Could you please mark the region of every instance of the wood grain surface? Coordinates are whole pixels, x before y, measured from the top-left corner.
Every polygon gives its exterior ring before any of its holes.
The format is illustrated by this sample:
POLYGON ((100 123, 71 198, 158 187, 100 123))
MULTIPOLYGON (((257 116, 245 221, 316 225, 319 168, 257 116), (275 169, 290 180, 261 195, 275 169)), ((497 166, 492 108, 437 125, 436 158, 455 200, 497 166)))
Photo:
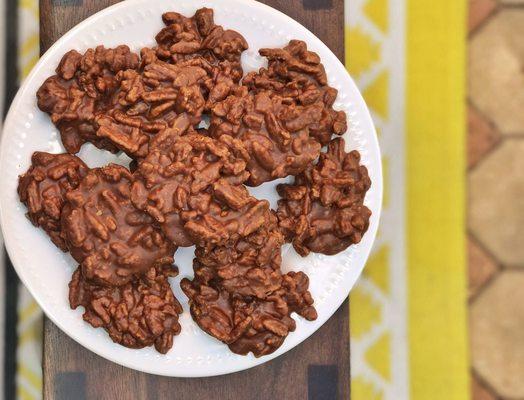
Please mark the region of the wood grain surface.
MULTIPOLYGON (((49 319, 45 319, 43 364, 44 374, 44 398, 48 400, 159 399, 193 400, 208 399, 300 399, 321 400, 350 399, 349 332, 349 318, 348 301, 345 301, 336 313, 311 337, 290 351, 274 360, 252 369, 220 377, 189 379, 160 377, 137 372, 110 362, 85 349, 63 333, 49 319)), ((344 60, 344 11, 343 0, 265 0, 263 2, 285 13, 303 24, 325 42, 340 59, 344 60)), ((68 30, 90 15, 116 2, 115 0, 40 0, 40 17, 41 47, 42 53, 68 30)))

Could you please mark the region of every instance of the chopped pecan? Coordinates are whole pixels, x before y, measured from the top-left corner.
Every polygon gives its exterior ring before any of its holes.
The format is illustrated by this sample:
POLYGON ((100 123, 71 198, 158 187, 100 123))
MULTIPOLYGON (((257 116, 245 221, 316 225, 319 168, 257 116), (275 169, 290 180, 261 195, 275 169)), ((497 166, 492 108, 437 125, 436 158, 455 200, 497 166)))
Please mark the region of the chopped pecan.
POLYGON ((69 249, 61 235, 61 226, 60 221, 66 193, 78 187, 81 179, 87 174, 88 168, 82 160, 75 156, 68 154, 53 154, 42 152, 34 152, 31 159, 32 163, 27 172, 19 177, 18 192, 20 199, 28 208, 27 216, 33 225, 42 227, 55 245, 65 252, 69 249))
POLYGON ((294 131, 307 128, 310 136, 315 138, 324 146, 330 141, 332 134, 341 135, 347 130, 346 116, 344 112, 334 110, 333 105, 337 96, 337 90, 328 86, 326 72, 317 54, 308 50, 305 42, 297 40, 291 40, 287 46, 282 49, 260 49, 260 54, 268 59, 268 68, 260 68, 260 71, 247 74, 242 83, 254 92, 270 90, 277 93, 283 98, 282 102, 288 105, 280 115, 282 124, 287 130, 294 131))
POLYGON ((202 247, 197 247, 194 263, 194 280, 182 279, 181 287, 189 299, 191 313, 193 318, 204 331, 227 344, 234 353, 243 354, 251 352, 257 357, 274 352, 283 342, 288 333, 295 329, 295 321, 289 316, 293 311, 309 320, 315 320, 317 316, 312 297, 308 290, 309 282, 308 277, 302 272, 292 272, 283 275, 281 271, 281 249, 284 239, 278 228, 277 219, 272 213, 266 213, 266 221, 256 231, 245 237, 238 238, 233 244, 202 247))
POLYGON ((371 212, 363 203, 365 195, 371 184, 366 167, 360 165, 360 155, 356 150, 349 153, 344 152, 345 142, 340 137, 330 142, 327 152, 321 154, 319 163, 296 177, 294 184, 281 184, 276 187, 282 199, 279 200, 278 213, 281 228, 298 253, 305 256, 311 251, 331 255, 342 251, 352 244, 359 243, 368 226, 371 212))
POLYGON ((251 352, 257 357, 272 353, 280 347, 287 335, 296 329, 295 321, 289 316, 293 311, 309 320, 316 320, 317 314, 312 305, 313 301, 311 295, 307 290, 308 278, 303 272, 291 272, 283 276, 284 285, 282 289, 277 291, 264 302, 259 300, 252 303, 250 316, 252 321, 251 325, 245 331, 243 335, 229 345, 230 350, 235 353, 244 355, 251 352), (291 281, 301 283, 289 285, 285 282, 291 281))
POLYGON ((245 170, 245 160, 248 156, 241 143, 232 143, 230 139, 216 140, 199 133, 191 133, 181 136, 176 131, 167 130, 160 133, 151 141, 149 155, 140 162, 134 175, 135 179, 131 191, 131 198, 136 207, 146 212, 159 223, 168 238, 178 246, 189 246, 197 241, 212 240, 220 240, 226 232, 237 231, 240 225, 236 218, 242 213, 247 215, 243 221, 245 230, 249 229, 249 223, 254 223, 258 208, 253 208, 257 201, 241 199, 238 190, 226 189, 226 183, 231 182, 237 185, 243 182, 247 177, 245 170), (223 206, 234 207, 243 202, 243 209, 237 213, 227 213, 223 206), (222 204, 217 203, 211 194, 215 187, 219 194, 217 199, 222 200, 222 204), (229 228, 224 227, 227 221, 229 228))
POLYGON ((196 58, 204 59, 211 65, 216 66, 221 73, 229 76, 237 83, 243 75, 240 59, 242 52, 248 48, 246 40, 237 31, 226 30, 214 23, 213 9, 203 8, 196 11, 194 17, 187 17, 175 12, 170 12, 163 14, 162 18, 166 26, 156 36, 157 45, 156 52, 158 58, 175 63, 196 58))
POLYGON ((57 74, 48 78, 37 91, 37 100, 39 108, 50 115, 52 122, 58 127, 66 151, 70 153, 77 153, 84 142, 90 142, 100 148, 114 152, 118 149, 105 138, 96 136, 97 125, 95 119, 98 114, 108 111, 111 105, 108 99, 118 87, 116 76, 119 71, 138 68, 138 55, 131 52, 127 46, 119 46, 113 49, 107 49, 99 45, 96 49, 89 49, 82 55, 73 49, 65 54, 56 70, 57 74))
POLYGON ((160 61, 155 61, 145 65, 142 70, 131 70, 121 71, 116 78, 120 84, 110 100, 112 108, 95 119, 98 126, 97 136, 111 142, 119 149, 124 151, 132 158, 142 158, 147 155, 149 140, 161 131, 167 128, 177 128, 184 132, 200 122, 206 102, 206 98, 212 78, 208 76, 207 71, 194 63, 181 63, 173 65, 160 61))
POLYGON ((135 348, 141 348, 154 345, 157 351, 163 354, 167 353, 173 344, 173 337, 180 333, 179 316, 182 312, 182 308, 172 291, 167 276, 177 276, 178 270, 173 266, 165 268, 152 268, 143 275, 135 277, 129 282, 122 286, 105 286, 94 283, 86 279, 80 267, 76 270, 69 285, 69 300, 71 308, 75 309, 80 306, 84 307, 83 319, 97 329, 101 327, 106 330, 113 341, 126 347, 135 348))
POLYGON ((134 274, 144 273, 152 267, 172 264, 176 247, 167 241, 150 216, 134 207, 130 199, 131 172, 120 166, 111 164, 104 167, 91 170, 81 182, 77 189, 71 191, 66 194, 67 202, 63 210, 61 219, 63 236, 73 256, 80 264, 85 277, 100 284, 109 285, 124 285, 132 279, 134 274))
POLYGON ((288 278, 284 274, 284 281, 300 282, 300 284, 291 284, 286 287, 282 286, 263 299, 231 293, 226 290, 214 285, 212 281, 207 282, 196 278, 192 281, 184 278, 181 282, 182 289, 189 299, 190 309, 193 318, 205 332, 227 344, 232 351, 239 354, 247 354, 251 352, 257 357, 270 354, 280 347, 289 333, 295 330, 297 323, 289 316, 293 312, 299 312, 310 320, 316 318, 316 312, 311 305, 311 296, 304 284, 308 281, 302 277, 303 273, 299 272, 288 278))
MULTIPOLYGON (((245 87, 231 94, 224 100, 213 106, 209 131, 212 136, 218 138, 229 136, 241 140, 251 155, 247 165, 250 176, 247 183, 252 186, 257 186, 265 182, 291 175, 299 174, 313 162, 319 155, 321 146, 317 140, 309 136, 307 127, 295 127, 291 130, 284 126, 282 118, 289 106, 283 103, 281 97, 270 91, 261 91, 257 93, 248 92, 245 87)), ((314 114, 307 118, 315 118, 314 114)))
POLYGON ((231 293, 243 296, 253 296, 263 299, 280 287, 282 283, 282 277, 280 269, 281 263, 281 247, 284 242, 283 236, 278 229, 276 218, 273 214, 266 213, 265 221, 258 230, 249 235, 242 237, 232 244, 228 245, 200 247, 195 250, 194 271, 196 279, 207 282, 212 280, 217 285, 231 293))
POLYGON ((242 185, 237 186, 238 191, 237 196, 230 199, 214 195, 216 189, 225 185, 231 186, 226 179, 222 178, 214 184, 210 194, 204 193, 189 199, 188 205, 189 210, 180 211, 180 217, 184 222, 184 228, 187 233, 198 246, 212 246, 233 243, 240 238, 248 236, 261 228, 266 221, 269 210, 269 203, 265 200, 259 200, 249 195, 247 189, 242 185))

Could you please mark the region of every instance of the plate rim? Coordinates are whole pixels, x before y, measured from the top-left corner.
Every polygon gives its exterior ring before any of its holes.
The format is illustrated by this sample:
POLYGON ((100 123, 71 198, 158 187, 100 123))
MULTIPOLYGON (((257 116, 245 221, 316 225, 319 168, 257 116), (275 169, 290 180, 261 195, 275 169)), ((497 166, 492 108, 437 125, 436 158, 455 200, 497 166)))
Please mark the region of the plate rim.
MULTIPOLYGON (((346 294, 340 301, 332 302, 336 305, 328 311, 316 329, 302 337, 291 347, 283 353, 277 351, 273 353, 253 360, 252 364, 247 367, 243 365, 238 367, 235 365, 226 372, 207 373, 203 374, 193 373, 175 375, 167 371, 156 370, 152 371, 146 367, 135 365, 125 359, 117 359, 115 355, 99 352, 97 348, 86 342, 73 330, 69 331, 48 309, 45 301, 32 286, 27 282, 22 261, 14 249, 13 238, 6 230, 4 219, 5 212, 3 196, 0 196, 0 224, 5 247, 19 278, 48 318, 64 333, 86 349, 112 362, 134 370, 161 376, 192 378, 226 375, 255 367, 286 353, 302 343, 319 330, 335 313, 346 299, 360 277, 367 261, 376 238, 382 210, 383 190, 383 181, 382 166, 380 161, 374 169, 376 176, 372 183, 375 187, 377 202, 376 209, 372 210, 377 222, 367 230, 366 235, 370 236, 368 248, 364 249, 362 255, 364 261, 357 274, 354 284, 345 290, 346 294)), ((88 26, 120 9, 124 10, 135 4, 142 4, 146 0, 127 0, 110 6, 99 11, 74 26, 63 35, 43 54, 27 76, 18 90, 10 106, 3 125, 2 132, 9 126, 13 124, 12 118, 29 88, 29 83, 47 61, 52 58, 60 45, 79 31, 88 26)), ((368 106, 350 74, 342 63, 327 45, 312 32, 300 23, 282 12, 272 7, 254 0, 241 0, 255 11, 257 7, 285 19, 290 25, 295 26, 308 34, 318 47, 323 47, 334 56, 339 68, 343 68, 353 87, 351 91, 358 95, 360 101, 364 106, 361 115, 370 122, 369 126, 372 130, 371 147, 380 157, 381 153, 375 127, 368 106)), ((2 134, 0 140, 0 165, 4 165, 6 136, 2 134)), ((220 0, 210 0, 205 3, 212 3, 216 4, 220 0)), ((240 0, 226 0, 231 3, 238 3, 240 0)), ((213 4, 205 5, 213 8, 213 4)), ((5 177, 0 180, 4 182, 5 177)))

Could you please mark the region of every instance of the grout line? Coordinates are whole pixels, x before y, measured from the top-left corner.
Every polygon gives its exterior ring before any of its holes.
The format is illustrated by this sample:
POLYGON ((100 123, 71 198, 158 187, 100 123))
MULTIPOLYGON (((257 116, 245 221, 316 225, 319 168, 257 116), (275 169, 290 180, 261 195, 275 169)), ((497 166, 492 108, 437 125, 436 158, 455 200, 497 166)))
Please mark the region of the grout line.
MULTIPOLYGON (((471 376, 479 382, 484 389, 497 400, 502 400, 502 398, 494 388, 485 378, 480 375, 472 365, 471 368, 471 376)), ((477 399, 472 399, 475 400, 477 399)))
POLYGON ((475 293, 472 293, 469 297, 467 301, 469 310, 475 301, 493 284, 494 280, 498 278, 500 274, 501 276, 502 271, 501 269, 497 269, 497 270, 492 276, 488 278, 486 282, 485 282, 476 289, 475 293))
MULTIPOLYGON (((466 170, 469 179, 470 172, 471 173, 475 171, 475 170, 479 168, 479 167, 485 160, 491 156, 493 152, 497 150, 504 142, 505 141, 503 137, 501 137, 495 142, 491 148, 487 150, 483 156, 473 165, 466 170)), ((468 187, 468 199, 467 201, 469 206, 469 185, 467 185, 468 187)))
MULTIPOLYGON (((502 143, 505 138, 502 134, 496 123, 488 116, 475 104, 474 105, 473 99, 468 96, 466 100, 467 106, 470 107, 483 117, 486 122, 494 132, 497 138, 495 142, 483 155, 474 165, 466 167, 466 171, 467 175, 478 167, 489 154, 502 143)), ((467 130, 468 142, 469 134, 469 127, 467 130)), ((466 148, 469 149, 469 146, 466 148)))
MULTIPOLYGON (((503 136, 502 131, 499 127, 495 120, 489 115, 487 113, 480 109, 480 108, 474 101, 474 100, 468 92, 468 96, 466 100, 469 106, 471 106, 477 113, 481 114, 491 127, 496 131, 498 135, 502 137, 503 136)), ((468 91, 469 93, 469 89, 468 87, 468 91)))
MULTIPOLYGON (((520 140, 524 139, 524 131, 519 131, 507 133, 503 133, 503 130, 500 129, 498 125, 487 113, 483 111, 475 104, 473 99, 469 95, 466 99, 467 106, 473 108, 477 113, 481 115, 488 124, 495 132, 500 139, 511 139, 520 140)), ((523 11, 524 9, 524 2, 523 4, 523 11)))
POLYGON ((504 139, 520 140, 524 140, 524 132, 512 132, 514 133, 501 134, 501 137, 504 139))
POLYGON ((513 4, 509 3, 500 3, 500 0, 497 7, 504 9, 515 10, 515 9, 519 10, 524 10, 524 3, 513 4))
POLYGON ((500 135, 501 135, 501 131, 494 120, 477 106, 474 102, 474 101, 468 93, 466 100, 467 105, 474 109, 478 114, 481 114, 491 127, 500 135))
POLYGON ((494 260, 496 265, 498 269, 502 269, 501 268, 503 264, 495 255, 479 238, 473 230, 468 227, 467 230, 466 228, 467 233, 479 247, 483 249, 490 258, 494 260))
POLYGON ((511 271, 520 272, 524 273, 524 268, 523 266, 515 265, 507 265, 501 264, 501 270, 504 271, 511 271))
POLYGON ((506 8, 501 5, 501 4, 497 2, 497 3, 494 10, 489 14, 484 19, 480 24, 471 31, 470 32, 469 31, 467 36, 468 42, 476 35, 481 31, 483 27, 501 11, 501 9, 506 8))
MULTIPOLYGON (((512 271, 524 273, 524 266, 512 265, 508 265, 502 262, 489 250, 472 230, 468 228, 466 231, 466 235, 473 241, 494 261, 496 268, 496 272, 483 284, 468 298, 468 303, 472 303, 484 290, 493 279, 497 277, 503 272, 508 271, 512 271)), ((469 260, 468 262, 468 268, 469 266, 469 260)), ((468 281, 469 283, 469 276, 468 281)))
MULTIPOLYGON (((479 247, 494 261, 496 269, 494 273, 482 284, 478 287, 477 287, 475 291, 469 295, 467 300, 468 304, 468 309, 475 301, 485 290, 492 282, 494 280, 500 275, 503 269, 497 259, 491 255, 489 251, 485 250, 483 245, 479 242, 475 235, 468 230, 466 232, 468 239, 473 241, 479 247)), ((468 261, 468 269, 469 267, 469 259, 468 261)), ((468 283, 469 281, 469 275, 468 277, 468 283)))

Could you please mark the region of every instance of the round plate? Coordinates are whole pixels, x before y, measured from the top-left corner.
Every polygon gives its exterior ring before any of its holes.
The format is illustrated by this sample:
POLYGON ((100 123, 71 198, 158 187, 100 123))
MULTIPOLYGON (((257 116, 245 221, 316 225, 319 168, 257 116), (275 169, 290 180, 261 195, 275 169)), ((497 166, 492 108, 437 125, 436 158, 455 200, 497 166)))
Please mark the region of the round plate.
MULTIPOLYGON (((253 367, 285 353, 315 332, 337 309, 347 296, 364 267, 377 231, 382 193, 381 159, 375 131, 367 108, 356 86, 338 59, 318 38, 297 22, 272 8, 251 0, 190 0, 129 0, 105 9, 79 24, 52 46, 40 60, 19 90, 6 119, 0 151, 0 214, 6 247, 19 276, 49 318, 73 339, 99 355, 124 366, 154 374, 182 377, 203 377, 229 373, 253 367), (70 256, 59 251, 42 230, 33 227, 25 216, 26 208, 19 201, 16 190, 19 176, 28 169, 32 153, 37 150, 55 153, 64 152, 58 134, 48 116, 37 109, 35 93, 44 80, 51 75, 65 52, 71 49, 82 51, 100 44, 110 47, 125 43, 135 51, 154 44, 154 36, 162 28, 161 13, 174 10, 190 17, 199 8, 204 6, 214 8, 216 23, 238 31, 246 38, 250 47, 241 58, 246 71, 257 69, 265 63, 258 53, 258 49, 264 47, 283 47, 291 39, 303 39, 311 50, 317 52, 324 63, 330 84, 339 91, 335 108, 346 111, 350 128, 345 135, 347 149, 357 149, 362 154, 362 162, 368 169, 372 184, 364 202, 373 212, 369 228, 360 243, 335 256, 313 255, 301 259, 288 244, 283 248, 283 270, 301 270, 308 274, 318 316, 317 321, 309 322, 295 315, 297 326, 277 351, 270 355, 259 358, 235 355, 225 345, 204 333, 191 319, 186 298, 179 288, 180 278, 192 275, 193 248, 179 250, 175 257, 181 274, 170 282, 184 309, 181 319, 182 333, 175 338, 173 348, 164 356, 150 348, 135 350, 126 348, 112 342, 104 330, 93 328, 81 319, 82 308, 72 311, 68 304, 68 283, 76 264, 70 256)), ((92 167, 112 162, 127 163, 126 156, 116 156, 85 144, 79 155, 92 167)), ((275 181, 252 190, 257 197, 269 199, 273 206, 276 202, 275 181)))

